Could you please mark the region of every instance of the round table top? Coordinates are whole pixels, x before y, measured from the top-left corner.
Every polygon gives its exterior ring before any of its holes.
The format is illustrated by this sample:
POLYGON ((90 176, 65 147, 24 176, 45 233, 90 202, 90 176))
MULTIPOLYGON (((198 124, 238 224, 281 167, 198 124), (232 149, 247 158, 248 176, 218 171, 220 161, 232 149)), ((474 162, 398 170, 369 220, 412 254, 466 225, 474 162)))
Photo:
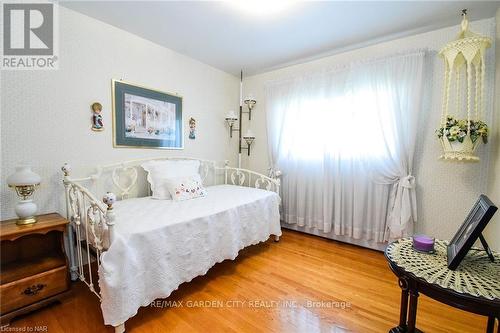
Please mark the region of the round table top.
POLYGON ((489 300, 500 301, 500 253, 494 252, 495 262, 491 262, 484 250, 475 249, 471 249, 455 271, 448 269, 447 264, 447 241, 439 240, 435 240, 435 251, 432 253, 422 253, 413 249, 413 243, 411 238, 403 238, 389 244, 385 252, 386 256, 391 263, 421 279, 428 283, 436 285, 446 289, 450 289, 455 292, 485 298, 489 300))

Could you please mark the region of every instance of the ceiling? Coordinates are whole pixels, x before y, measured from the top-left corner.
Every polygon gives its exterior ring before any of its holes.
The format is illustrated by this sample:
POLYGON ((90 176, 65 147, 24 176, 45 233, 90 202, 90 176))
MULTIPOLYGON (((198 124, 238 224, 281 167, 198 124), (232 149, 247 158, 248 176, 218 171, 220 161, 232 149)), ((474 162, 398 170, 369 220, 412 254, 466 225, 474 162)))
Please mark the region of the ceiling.
MULTIPOLYGON (((242 68, 248 76, 296 63, 379 42, 457 24, 461 21, 459 15, 462 8, 469 8, 469 19, 473 20, 495 16, 496 9, 500 7, 500 1, 412 2, 359 1, 343 2, 294 2, 279 12, 259 15, 248 9, 244 10, 228 2, 156 1, 72 1, 59 3, 64 6, 122 29, 227 72, 237 75, 242 68)), ((254 0, 249 2, 253 4, 253 9, 272 9, 273 0, 254 0)))

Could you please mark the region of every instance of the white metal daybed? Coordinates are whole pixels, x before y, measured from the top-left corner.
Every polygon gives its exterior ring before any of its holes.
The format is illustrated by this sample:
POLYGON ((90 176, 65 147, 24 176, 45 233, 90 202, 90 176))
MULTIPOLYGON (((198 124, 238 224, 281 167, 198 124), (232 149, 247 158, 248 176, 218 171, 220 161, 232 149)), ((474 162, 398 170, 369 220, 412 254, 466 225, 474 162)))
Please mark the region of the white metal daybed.
POLYGON ((76 179, 70 177, 70 167, 67 163, 63 166, 67 213, 70 222, 69 239, 70 274, 73 280, 81 279, 100 299, 104 322, 115 327, 115 332, 124 332, 125 321, 135 315, 141 306, 146 306, 156 299, 168 297, 181 283, 191 281, 194 277, 205 274, 213 265, 226 259, 234 259, 242 248, 265 241, 273 234, 278 241, 281 234, 279 215, 279 179, 273 179, 249 170, 227 167, 217 167, 214 161, 181 158, 135 160, 98 167, 97 172, 89 177, 76 179), (149 192, 140 164, 152 160, 200 160, 200 174, 208 193, 206 197, 183 201, 155 200, 148 196, 149 192), (108 200, 115 195, 105 194, 106 206, 93 194, 107 188, 118 192, 120 201, 108 200), (89 264, 92 260, 93 252, 98 269, 99 292, 95 287, 96 279, 89 264))

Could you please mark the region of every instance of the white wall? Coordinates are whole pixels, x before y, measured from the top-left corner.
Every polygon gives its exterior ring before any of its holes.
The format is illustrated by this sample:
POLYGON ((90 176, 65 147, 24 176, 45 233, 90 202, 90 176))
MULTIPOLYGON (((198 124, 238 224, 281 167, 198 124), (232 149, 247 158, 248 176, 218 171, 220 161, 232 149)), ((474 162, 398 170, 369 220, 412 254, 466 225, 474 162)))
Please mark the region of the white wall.
MULTIPOLYGON (((492 152, 490 172, 488 194, 489 198, 500 208, 500 7, 496 14, 496 57, 495 100, 493 121, 495 125, 493 128, 492 132, 494 147, 492 147, 492 152)), ((485 237, 491 247, 497 250, 500 250, 500 209, 488 225, 485 231, 485 237)))
POLYGON ((6 186, 6 178, 19 162, 28 162, 42 177, 42 184, 35 197, 41 213, 53 211, 63 211, 59 198, 63 192, 60 167, 65 161, 76 167, 89 167, 104 163, 142 157, 161 156, 190 156, 224 161, 229 156, 234 157, 234 145, 230 146, 223 119, 226 111, 238 104, 238 78, 109 25, 60 6, 60 68, 55 71, 1 71, 1 201, 0 219, 14 217, 13 207, 17 199, 14 193, 6 186), (112 78, 119 79, 164 91, 177 93, 183 96, 183 102, 185 149, 181 151, 117 148, 112 148, 111 82, 112 78), (105 131, 96 133, 90 130, 90 104, 95 101, 102 102, 105 131), (197 139, 192 141, 187 138, 187 120, 191 115, 197 120, 197 139))
MULTIPOLYGON (((436 53, 445 43, 455 38, 459 30, 459 25, 452 27, 391 41, 343 53, 250 77, 245 80, 245 95, 252 92, 256 97, 258 104, 252 115, 251 127, 256 135, 251 158, 244 157, 244 166, 263 173, 268 167, 267 142, 264 101, 264 84, 268 81, 292 76, 309 71, 341 65, 353 61, 382 56, 417 48, 427 48, 431 53, 431 63, 428 67, 426 84, 431 94, 424 102, 423 116, 421 120, 422 128, 415 154, 415 164, 414 169, 418 186, 417 191, 419 216, 416 231, 442 238, 451 238, 463 221, 468 211, 480 193, 486 193, 489 156, 486 151, 493 149, 495 145, 489 145, 479 148, 479 154, 482 160, 479 164, 448 162, 439 161, 438 157, 441 153, 441 147, 434 134, 434 130, 438 126, 441 109, 443 63, 436 53)), ((491 120, 493 95, 494 65, 494 47, 488 50, 486 60, 487 65, 486 82, 486 112, 489 116, 488 123, 492 124, 491 120)), ((470 23, 472 31, 494 37, 494 19, 487 19, 470 23)), ((248 128, 248 118, 243 127, 248 128)), ((490 240, 495 235, 490 235, 490 240)))

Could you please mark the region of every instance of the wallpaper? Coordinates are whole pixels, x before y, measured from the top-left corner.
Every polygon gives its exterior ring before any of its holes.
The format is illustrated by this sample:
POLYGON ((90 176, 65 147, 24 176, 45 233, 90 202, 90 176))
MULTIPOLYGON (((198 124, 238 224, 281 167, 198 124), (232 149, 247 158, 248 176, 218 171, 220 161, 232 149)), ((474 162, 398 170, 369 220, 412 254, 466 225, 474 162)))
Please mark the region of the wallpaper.
POLYGON ((235 157, 236 148, 229 144, 229 138, 224 122, 224 113, 238 105, 238 81, 236 77, 162 47, 124 31, 60 6, 60 60, 59 69, 54 71, 1 71, 1 158, 0 219, 15 217, 13 208, 18 197, 6 186, 6 179, 19 163, 28 163, 42 178, 42 184, 34 196, 41 213, 56 211, 64 213, 62 177, 60 168, 65 161, 73 166, 75 175, 86 175, 98 165, 130 159, 164 156, 188 156, 223 161, 229 157, 235 157), (112 146, 111 79, 119 79, 163 91, 176 93, 183 96, 184 136, 185 150, 171 150, 116 148, 112 146), (90 105, 97 101, 103 105, 102 113, 105 130, 101 132, 91 131, 91 116, 90 105), (188 120, 190 116, 197 120, 197 135, 195 140, 188 139, 188 120))

